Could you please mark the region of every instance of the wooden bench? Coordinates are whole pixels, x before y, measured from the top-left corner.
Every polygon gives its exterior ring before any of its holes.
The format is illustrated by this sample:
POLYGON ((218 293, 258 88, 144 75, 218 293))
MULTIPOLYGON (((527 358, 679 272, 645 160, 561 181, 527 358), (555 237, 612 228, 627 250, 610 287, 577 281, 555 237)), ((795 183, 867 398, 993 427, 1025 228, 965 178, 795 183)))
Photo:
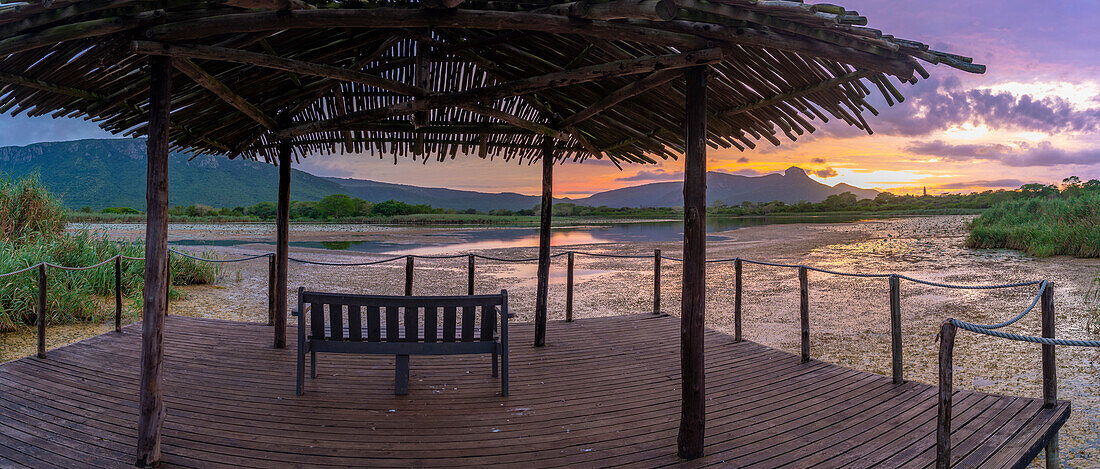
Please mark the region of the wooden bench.
POLYGON ((505 289, 498 295, 440 296, 386 296, 312 292, 298 288, 298 308, 291 313, 298 318, 297 394, 303 395, 305 353, 310 353, 310 378, 316 378, 316 353, 386 354, 395 356, 395 395, 408 394, 409 355, 492 354, 492 377, 498 377, 498 354, 501 382, 501 395, 508 396, 508 303, 505 289), (310 322, 308 334, 305 318, 301 311, 306 311, 310 322))

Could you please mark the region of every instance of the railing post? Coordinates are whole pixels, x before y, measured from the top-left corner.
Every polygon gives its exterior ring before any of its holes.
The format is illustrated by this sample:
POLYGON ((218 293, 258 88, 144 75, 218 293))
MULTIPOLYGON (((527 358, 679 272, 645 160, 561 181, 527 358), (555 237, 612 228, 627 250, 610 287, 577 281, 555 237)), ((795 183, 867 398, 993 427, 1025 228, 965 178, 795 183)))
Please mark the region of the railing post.
POLYGON ((900 295, 900 277, 896 274, 892 274, 889 278, 889 289, 891 333, 892 370, 893 382, 896 386, 904 383, 902 363, 902 337, 900 295))
POLYGON ((808 278, 808 269, 804 266, 799 266, 800 298, 800 312, 801 334, 801 362, 804 363, 810 361, 810 344, 809 321, 809 301, 808 278))
POLYGON ((40 263, 38 269, 38 310, 36 319, 37 333, 37 354, 38 358, 46 358, 46 346, 45 342, 47 307, 47 276, 45 263, 40 263))
POLYGON ((742 301, 743 289, 742 280, 743 264, 740 258, 734 259, 735 275, 735 291, 734 320, 735 342, 740 342, 743 340, 742 333, 742 301))
POLYGON ((411 254, 406 257, 405 282, 405 296, 412 296, 413 283, 414 258, 411 254))
POLYGON ((567 280, 566 303, 566 322, 573 322, 574 287, 574 251, 569 251, 567 255, 567 280))
POLYGON ((168 250, 166 256, 166 262, 165 266, 167 287, 165 291, 165 310, 164 315, 168 317, 170 306, 170 294, 172 286, 172 277, 171 268, 172 254, 171 250, 168 250))
POLYGON ((467 295, 474 295, 475 264, 475 256, 472 254, 468 254, 468 284, 467 295))
MULTIPOLYGON (((1057 405, 1057 371, 1055 357, 1055 345, 1041 344, 1042 355, 1043 391, 1044 407, 1052 408, 1057 405)), ((1053 300, 1054 288, 1052 283, 1047 282, 1041 297, 1041 331, 1044 338, 1055 338, 1055 325, 1054 304, 1053 300)), ((1046 468, 1052 469, 1061 467, 1058 446, 1058 436, 1056 433, 1045 448, 1046 460, 1046 468)))
POLYGON ((122 300, 121 264, 121 255, 117 255, 114 262, 115 292, 115 332, 121 332, 122 300))
POLYGON ((937 448, 936 465, 937 469, 949 469, 951 461, 951 424, 953 381, 953 351, 956 327, 949 319, 943 323, 940 330, 939 373, 939 391, 937 429, 937 448))
POLYGON ((661 249, 654 249, 654 274, 653 313, 657 315, 661 314, 661 249))
POLYGON ((276 260, 274 255, 269 255, 268 288, 268 326, 274 326, 276 313, 276 268, 276 260))

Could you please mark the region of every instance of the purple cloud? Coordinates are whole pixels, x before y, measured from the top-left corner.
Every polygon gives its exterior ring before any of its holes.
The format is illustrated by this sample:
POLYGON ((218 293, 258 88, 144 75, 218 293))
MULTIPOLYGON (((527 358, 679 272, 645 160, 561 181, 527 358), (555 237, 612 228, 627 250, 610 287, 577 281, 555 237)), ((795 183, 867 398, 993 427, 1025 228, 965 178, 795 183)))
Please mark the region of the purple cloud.
POLYGON ((936 140, 928 142, 918 142, 907 146, 905 150, 911 153, 938 157, 952 161, 970 161, 979 160, 998 161, 1007 166, 1017 167, 1050 166, 1073 164, 1086 165, 1100 164, 1100 150, 1096 149, 1073 151, 1058 148, 1047 142, 1037 144, 1021 143, 1016 147, 1003 144, 964 144, 956 145, 936 140))
POLYGON ((956 182, 939 185, 938 188, 945 189, 968 189, 974 187, 1005 188, 1012 189, 1018 188, 1027 183, 1018 179, 999 179, 995 180, 982 180, 966 182, 956 182))
POLYGON ((642 170, 631 176, 627 176, 616 178, 615 181, 620 182, 655 181, 683 180, 683 171, 666 171, 662 169, 656 169, 654 170, 642 170))

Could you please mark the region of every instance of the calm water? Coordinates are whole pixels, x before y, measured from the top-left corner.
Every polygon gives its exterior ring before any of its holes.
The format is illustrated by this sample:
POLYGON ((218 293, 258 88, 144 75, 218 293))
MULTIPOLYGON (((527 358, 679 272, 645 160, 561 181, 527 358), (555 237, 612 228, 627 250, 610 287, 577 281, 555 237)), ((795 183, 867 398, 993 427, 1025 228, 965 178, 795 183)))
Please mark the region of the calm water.
MULTIPOLYGON (((537 228, 524 227, 465 228, 448 227, 437 231, 431 230, 417 240, 403 240, 399 242, 377 240, 291 241, 290 245, 294 247, 385 254, 403 255, 407 254, 426 255, 450 254, 487 249, 537 247, 539 241, 537 228)), ((617 243, 652 243, 680 241, 683 235, 682 222, 639 222, 635 223, 618 223, 552 228, 551 244, 557 246, 617 243)), ((707 223, 707 233, 718 233, 745 227, 771 224, 855 222, 865 218, 859 217, 824 216, 820 217, 764 217, 742 218, 710 218, 707 223)), ((258 243, 254 241, 235 239, 180 239, 171 243, 182 246, 233 246, 258 243)), ((721 235, 708 235, 708 241, 720 241, 727 238, 721 235)))

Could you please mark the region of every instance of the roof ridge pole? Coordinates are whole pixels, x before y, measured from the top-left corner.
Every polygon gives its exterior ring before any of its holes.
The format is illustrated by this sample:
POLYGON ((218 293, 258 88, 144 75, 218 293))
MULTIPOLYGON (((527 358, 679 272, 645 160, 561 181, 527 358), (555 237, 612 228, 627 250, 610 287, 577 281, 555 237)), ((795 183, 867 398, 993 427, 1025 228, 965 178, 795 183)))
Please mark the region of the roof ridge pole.
POLYGON ((166 412, 162 394, 163 334, 167 303, 168 280, 167 275, 168 164, 171 79, 171 60, 167 57, 151 57, 149 61, 150 79, 150 91, 147 151, 147 216, 144 279, 139 409, 136 467, 153 467, 161 461, 161 431, 166 412))
POLYGON ((686 82, 685 121, 684 213, 683 271, 681 312, 681 353, 682 399, 681 419, 678 437, 678 456, 685 459, 694 459, 703 456, 705 419, 704 342, 706 233, 705 218, 706 192, 706 134, 707 66, 695 66, 685 70, 684 74, 686 82))
POLYGON ((550 262, 550 238, 552 207, 553 202, 552 189, 553 170, 556 152, 556 141, 553 137, 545 136, 542 142, 542 192, 540 204, 540 230, 535 313, 535 347, 541 347, 545 345, 547 318, 547 304, 550 262))

